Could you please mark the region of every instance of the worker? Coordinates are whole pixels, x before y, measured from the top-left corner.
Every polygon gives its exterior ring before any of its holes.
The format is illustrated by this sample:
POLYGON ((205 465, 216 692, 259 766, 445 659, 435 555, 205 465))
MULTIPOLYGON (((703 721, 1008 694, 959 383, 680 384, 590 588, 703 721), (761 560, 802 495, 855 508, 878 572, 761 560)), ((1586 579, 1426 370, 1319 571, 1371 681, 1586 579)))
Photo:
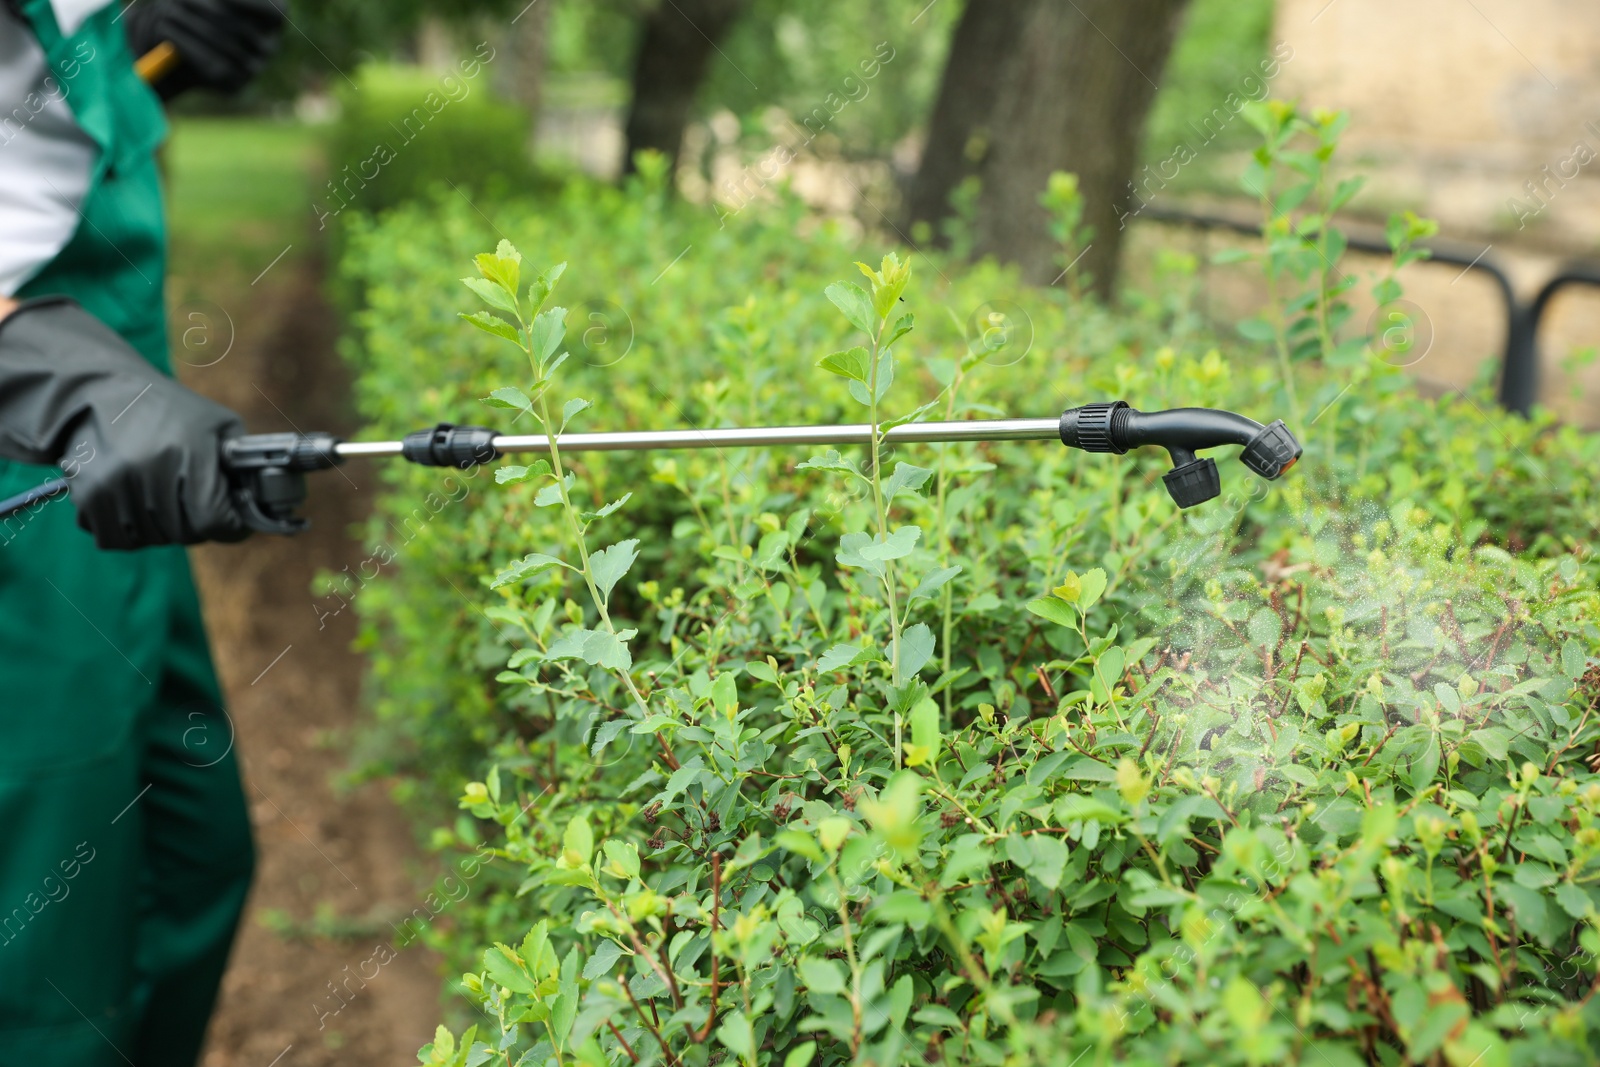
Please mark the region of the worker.
POLYGON ((235 91, 260 70, 279 38, 282 13, 268 0, 138 0, 125 10, 116 0, 0 0, 0 497, 66 473, 74 507, 47 504, 16 516, 0 535, 0 1067, 191 1067, 197 1058, 251 877, 253 854, 246 805, 183 544, 241 538, 246 531, 219 464, 218 441, 242 431, 237 416, 180 385, 170 376, 163 293, 165 234, 156 153, 166 131, 161 98, 136 74, 134 57, 164 42, 176 47, 178 65, 156 86, 163 98, 193 88, 235 91))

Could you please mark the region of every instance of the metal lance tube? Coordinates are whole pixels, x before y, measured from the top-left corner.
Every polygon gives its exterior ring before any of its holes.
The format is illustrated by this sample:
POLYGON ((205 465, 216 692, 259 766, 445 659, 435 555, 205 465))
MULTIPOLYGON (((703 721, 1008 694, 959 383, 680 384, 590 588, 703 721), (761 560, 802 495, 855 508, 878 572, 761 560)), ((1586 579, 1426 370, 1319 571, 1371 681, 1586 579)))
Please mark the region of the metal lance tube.
MULTIPOLYGON (((562 452, 632 451, 777 446, 869 444, 872 440, 870 424, 734 428, 562 434, 557 439, 562 452)), ((1059 418, 1023 418, 902 424, 881 433, 888 443, 925 443, 985 441, 1053 440, 1059 437, 1059 418)), ((491 446, 500 454, 549 452, 549 438, 545 435, 495 435, 491 446)), ((395 456, 403 453, 401 441, 337 443, 335 453, 342 458, 395 456)))

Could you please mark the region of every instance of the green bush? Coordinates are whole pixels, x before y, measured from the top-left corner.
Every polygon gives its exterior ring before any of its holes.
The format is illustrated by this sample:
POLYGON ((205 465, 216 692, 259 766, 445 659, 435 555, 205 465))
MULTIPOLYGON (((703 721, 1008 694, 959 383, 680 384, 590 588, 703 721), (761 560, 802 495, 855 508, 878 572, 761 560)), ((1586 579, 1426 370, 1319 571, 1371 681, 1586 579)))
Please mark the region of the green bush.
POLYGON ((531 121, 520 108, 491 96, 486 67, 496 53, 485 43, 453 69, 442 73, 385 64, 365 64, 337 95, 341 112, 328 137, 329 178, 313 201, 321 225, 351 209, 375 213, 418 195, 440 181, 480 189, 496 183, 511 185, 527 181, 531 171, 527 149, 531 121))
POLYGON ((1043 444, 661 454, 565 454, 461 473, 386 467, 368 561, 332 582, 321 609, 360 611, 388 766, 405 771, 424 811, 457 794, 463 812, 434 839, 475 887, 442 921, 415 930, 469 971, 460 984, 492 1020, 422 1050, 424 1063, 1186 1063, 1592 1063, 1600 786, 1584 759, 1598 747, 1597 592, 1586 545, 1596 517, 1594 440, 1469 399, 1421 400, 1381 361, 1300 350, 1298 320, 1333 325, 1338 294, 1280 243, 1268 268, 1315 286, 1268 313, 1267 359, 1210 336, 1188 303, 1195 265, 1168 256, 1160 293, 1130 295, 1123 313, 1018 284, 991 265, 886 258, 861 289, 835 280, 856 242, 785 201, 725 219, 666 202, 650 174, 623 191, 574 182, 555 201, 495 203, 491 215, 532 257, 575 266, 536 273, 507 246, 477 259, 478 334, 459 323, 457 273, 485 243, 483 218, 456 196, 413 204, 356 229, 345 269, 365 300, 349 344, 362 412, 383 436, 445 418, 523 428, 599 429, 1050 414, 1069 404, 1120 395, 1145 408, 1204 403, 1273 418, 1293 393, 1306 412, 1306 458, 1281 484, 1254 482, 1225 460, 1225 497, 1190 514, 1175 513, 1160 486, 1161 456, 1091 457, 1043 444))

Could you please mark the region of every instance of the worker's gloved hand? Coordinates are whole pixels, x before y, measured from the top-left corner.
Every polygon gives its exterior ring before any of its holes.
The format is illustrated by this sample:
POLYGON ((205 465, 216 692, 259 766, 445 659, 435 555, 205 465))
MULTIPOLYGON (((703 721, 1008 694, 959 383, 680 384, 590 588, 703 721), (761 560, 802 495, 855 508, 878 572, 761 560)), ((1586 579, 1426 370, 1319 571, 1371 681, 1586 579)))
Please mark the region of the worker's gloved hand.
POLYGON ((229 481, 221 464, 221 442, 244 432, 239 417, 159 372, 116 334, 70 300, 47 298, 25 303, 0 322, 0 457, 34 465, 60 464, 71 477, 71 498, 78 509, 78 523, 105 549, 132 549, 154 545, 240 540, 250 532, 231 498, 229 481))
POLYGON ((181 59, 177 67, 155 82, 153 87, 165 101, 191 88, 199 87, 235 94, 261 71, 278 46, 285 17, 279 0, 138 0, 127 9, 123 19, 131 52, 138 58, 165 41, 175 47, 181 59))

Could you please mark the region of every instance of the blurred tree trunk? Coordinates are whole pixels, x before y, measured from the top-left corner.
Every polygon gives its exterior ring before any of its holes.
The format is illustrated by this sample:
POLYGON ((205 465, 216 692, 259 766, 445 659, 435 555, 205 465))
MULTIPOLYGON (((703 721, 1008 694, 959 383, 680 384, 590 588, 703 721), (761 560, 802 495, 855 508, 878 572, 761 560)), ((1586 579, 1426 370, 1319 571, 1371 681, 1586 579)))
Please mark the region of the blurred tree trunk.
MULTIPOLYGON (((1130 199, 1128 184, 1134 172, 1146 118, 1188 0, 971 0, 956 33, 960 34, 974 6, 989 9, 1017 1, 1029 8, 1019 17, 992 11, 976 16, 990 37, 977 44, 954 42, 940 97, 967 98, 968 105, 935 110, 934 128, 943 120, 954 129, 931 128, 922 167, 948 168, 951 145, 982 150, 973 170, 982 183, 977 209, 975 252, 1019 264, 1026 280, 1049 285, 1062 273, 1045 209, 1037 202, 1053 170, 1076 172, 1084 201, 1084 223, 1095 231, 1077 270, 1090 272, 1098 295, 1109 298, 1120 259, 1122 236, 1120 221, 1130 199), (959 59, 969 50, 986 58, 959 59), (971 102, 987 99, 987 110, 971 102)), ((932 219, 949 213, 930 190, 915 204, 932 219)), ((958 166, 943 190, 944 198, 966 172, 958 166)))
POLYGON ((907 228, 919 222, 937 223, 951 212, 950 196, 964 179, 978 174, 990 137, 990 120, 995 107, 995 84, 1003 68, 1014 56, 1026 22, 1038 0, 970 0, 952 34, 947 64, 931 116, 920 166, 908 185, 905 209, 907 228))
POLYGON ((555 0, 537 0, 517 17, 512 27, 511 48, 513 59, 510 96, 526 110, 530 124, 529 131, 530 147, 536 133, 542 109, 543 91, 548 43, 548 27, 550 12, 555 0))
POLYGON ((626 150, 623 173, 633 173, 633 154, 643 149, 653 149, 668 155, 675 167, 689 114, 717 45, 745 8, 748 0, 664 0, 646 15, 634 69, 631 104, 625 128, 626 150))

